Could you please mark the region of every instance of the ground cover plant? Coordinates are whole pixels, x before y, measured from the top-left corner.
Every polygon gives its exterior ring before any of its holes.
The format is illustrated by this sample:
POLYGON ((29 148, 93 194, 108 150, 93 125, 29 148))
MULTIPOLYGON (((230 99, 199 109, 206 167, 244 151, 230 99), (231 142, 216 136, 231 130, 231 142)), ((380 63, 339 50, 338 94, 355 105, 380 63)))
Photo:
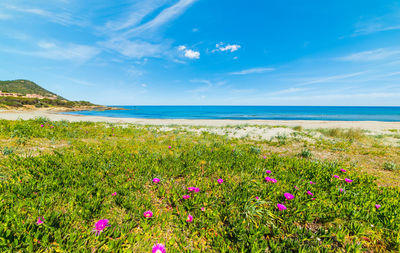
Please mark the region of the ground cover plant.
POLYGON ((45 119, 26 121, 0 121, 0 137, 2 141, 0 164, 0 250, 12 252, 18 251, 149 252, 202 252, 277 252, 288 251, 321 252, 400 251, 400 190, 395 187, 378 187, 373 176, 359 172, 359 168, 345 165, 339 161, 335 162, 317 160, 312 156, 282 156, 265 152, 261 145, 248 141, 232 139, 205 132, 197 135, 186 132, 160 132, 151 127, 122 126, 98 123, 51 122, 45 119))

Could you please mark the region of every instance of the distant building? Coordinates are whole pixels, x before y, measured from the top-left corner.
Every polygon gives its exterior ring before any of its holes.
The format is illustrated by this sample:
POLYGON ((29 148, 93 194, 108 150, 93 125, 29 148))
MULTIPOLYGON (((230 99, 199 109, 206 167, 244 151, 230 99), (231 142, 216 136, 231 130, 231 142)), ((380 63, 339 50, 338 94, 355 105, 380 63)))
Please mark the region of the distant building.
POLYGON ((16 93, 12 93, 4 92, 0 91, 0 97, 19 97, 32 98, 45 99, 49 99, 53 100, 57 99, 57 96, 54 95, 50 96, 44 96, 37 94, 26 94, 25 96, 21 94, 16 93))

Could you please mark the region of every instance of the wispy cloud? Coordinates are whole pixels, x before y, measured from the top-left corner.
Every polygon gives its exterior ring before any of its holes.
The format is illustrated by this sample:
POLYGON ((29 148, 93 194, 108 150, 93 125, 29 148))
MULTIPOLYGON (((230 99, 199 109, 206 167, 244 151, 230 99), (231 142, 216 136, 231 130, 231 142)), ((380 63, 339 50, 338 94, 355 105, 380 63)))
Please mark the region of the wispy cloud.
POLYGON ((65 26, 74 25, 83 26, 87 25, 87 22, 80 18, 75 16, 73 17, 70 13, 64 12, 52 12, 44 9, 38 8, 25 8, 12 5, 6 5, 5 7, 10 11, 12 11, 29 14, 40 16, 46 18, 52 22, 60 24, 65 26))
MULTIPOLYGON (((109 21, 103 29, 105 34, 111 38, 98 44, 117 52, 125 56, 133 58, 154 57, 170 57, 175 54, 172 49, 170 41, 166 39, 162 39, 160 35, 157 31, 166 24, 170 22, 178 17, 197 0, 180 0, 176 3, 162 10, 158 15, 146 22, 143 22, 143 19, 160 7, 170 1, 162 0, 151 0, 147 1, 142 1, 131 6, 138 7, 128 18, 116 21, 109 21)), ((199 59, 200 52, 185 48, 182 52, 184 57, 192 59, 199 59)))
POLYGON ((214 82, 214 83, 209 80, 201 79, 193 79, 195 80, 190 80, 190 82, 195 83, 201 83, 205 85, 203 85, 194 89, 189 90, 188 92, 193 93, 204 93, 209 91, 214 88, 219 88, 225 85, 226 82, 224 81, 214 82))
POLYGON ((195 51, 191 49, 185 48, 187 47, 182 45, 178 47, 178 51, 182 52, 184 57, 191 59, 199 59, 200 57, 200 53, 199 51, 195 51))
POLYGON ((0 20, 7 20, 12 19, 12 16, 11 15, 0 12, 0 20))
POLYGON ((364 62, 373 61, 384 60, 389 59, 394 57, 398 58, 400 55, 400 50, 396 49, 391 49, 382 48, 378 49, 354 53, 346 56, 335 58, 340 61, 360 61, 364 62))
POLYGON ((261 68, 254 68, 242 70, 242 71, 228 73, 231 75, 243 75, 254 74, 268 72, 276 70, 273 68, 259 67, 261 68))
POLYGON ((55 60, 66 60, 78 62, 80 63, 85 62, 91 59, 100 53, 100 49, 94 47, 83 45, 76 44, 72 44, 72 43, 60 46, 50 42, 42 41, 38 43, 38 49, 34 50, 26 51, 2 48, 1 50, 6 52, 38 57, 43 58, 55 60))
POLYGON ((400 30, 400 11, 396 11, 398 12, 393 12, 383 16, 379 17, 372 18, 360 20, 355 26, 355 30, 351 36, 354 37, 363 35, 367 35, 375 33, 396 30, 400 30))
POLYGON ((165 9, 153 19, 139 26, 133 28, 123 33, 124 38, 125 37, 129 37, 136 36, 141 33, 150 31, 159 28, 165 24, 171 21, 179 16, 189 7, 195 2, 198 0, 179 0, 177 3, 165 9))
POLYGON ((305 85, 323 83, 327 83, 335 81, 347 79, 355 77, 360 76, 366 73, 366 71, 361 71, 363 72, 358 72, 346 74, 336 75, 321 77, 317 77, 311 78, 307 81, 302 82, 297 85, 305 85))
POLYGON ((218 51, 223 52, 227 51, 228 52, 234 52, 240 49, 241 47, 240 45, 236 44, 230 45, 232 44, 226 44, 222 42, 221 42, 217 44, 216 45, 216 49, 213 49, 212 52, 216 52, 218 51))
POLYGON ((146 57, 159 57, 163 56, 165 51, 169 48, 169 43, 160 44, 152 43, 141 40, 136 40, 132 41, 125 39, 120 39, 116 40, 111 40, 99 43, 99 45, 103 46, 109 49, 111 49, 127 57, 136 58, 140 59, 146 57))

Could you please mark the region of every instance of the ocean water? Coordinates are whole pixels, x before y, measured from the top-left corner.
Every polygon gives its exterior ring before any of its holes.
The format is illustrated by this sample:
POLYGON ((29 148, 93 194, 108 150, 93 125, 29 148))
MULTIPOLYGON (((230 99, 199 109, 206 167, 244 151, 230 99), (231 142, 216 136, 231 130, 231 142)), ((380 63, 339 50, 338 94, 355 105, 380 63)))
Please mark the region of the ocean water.
POLYGON ((321 106, 115 106, 126 110, 87 111, 71 112, 67 112, 67 114, 74 114, 111 117, 132 118, 163 119, 223 119, 246 120, 316 120, 339 121, 381 121, 400 122, 400 107, 343 107, 321 106))

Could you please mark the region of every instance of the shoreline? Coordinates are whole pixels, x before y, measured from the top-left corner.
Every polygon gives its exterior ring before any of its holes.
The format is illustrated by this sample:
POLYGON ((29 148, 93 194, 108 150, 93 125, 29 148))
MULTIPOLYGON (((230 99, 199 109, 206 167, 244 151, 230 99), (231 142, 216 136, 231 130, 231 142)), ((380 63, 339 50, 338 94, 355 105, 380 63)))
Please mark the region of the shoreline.
POLYGON ((282 126, 293 127, 300 126, 307 129, 326 128, 356 128, 373 131, 379 131, 391 129, 395 129, 400 130, 400 122, 363 121, 331 121, 309 120, 241 120, 219 119, 152 119, 130 118, 118 118, 102 116, 77 115, 69 114, 61 114, 60 111, 43 110, 21 111, 0 110, 0 119, 11 120, 16 120, 20 119, 24 120, 33 119, 39 117, 45 117, 53 121, 58 121, 65 120, 73 122, 82 121, 116 123, 125 123, 143 125, 159 125, 163 126, 172 125, 200 126, 217 127, 248 125, 271 126, 282 126))

